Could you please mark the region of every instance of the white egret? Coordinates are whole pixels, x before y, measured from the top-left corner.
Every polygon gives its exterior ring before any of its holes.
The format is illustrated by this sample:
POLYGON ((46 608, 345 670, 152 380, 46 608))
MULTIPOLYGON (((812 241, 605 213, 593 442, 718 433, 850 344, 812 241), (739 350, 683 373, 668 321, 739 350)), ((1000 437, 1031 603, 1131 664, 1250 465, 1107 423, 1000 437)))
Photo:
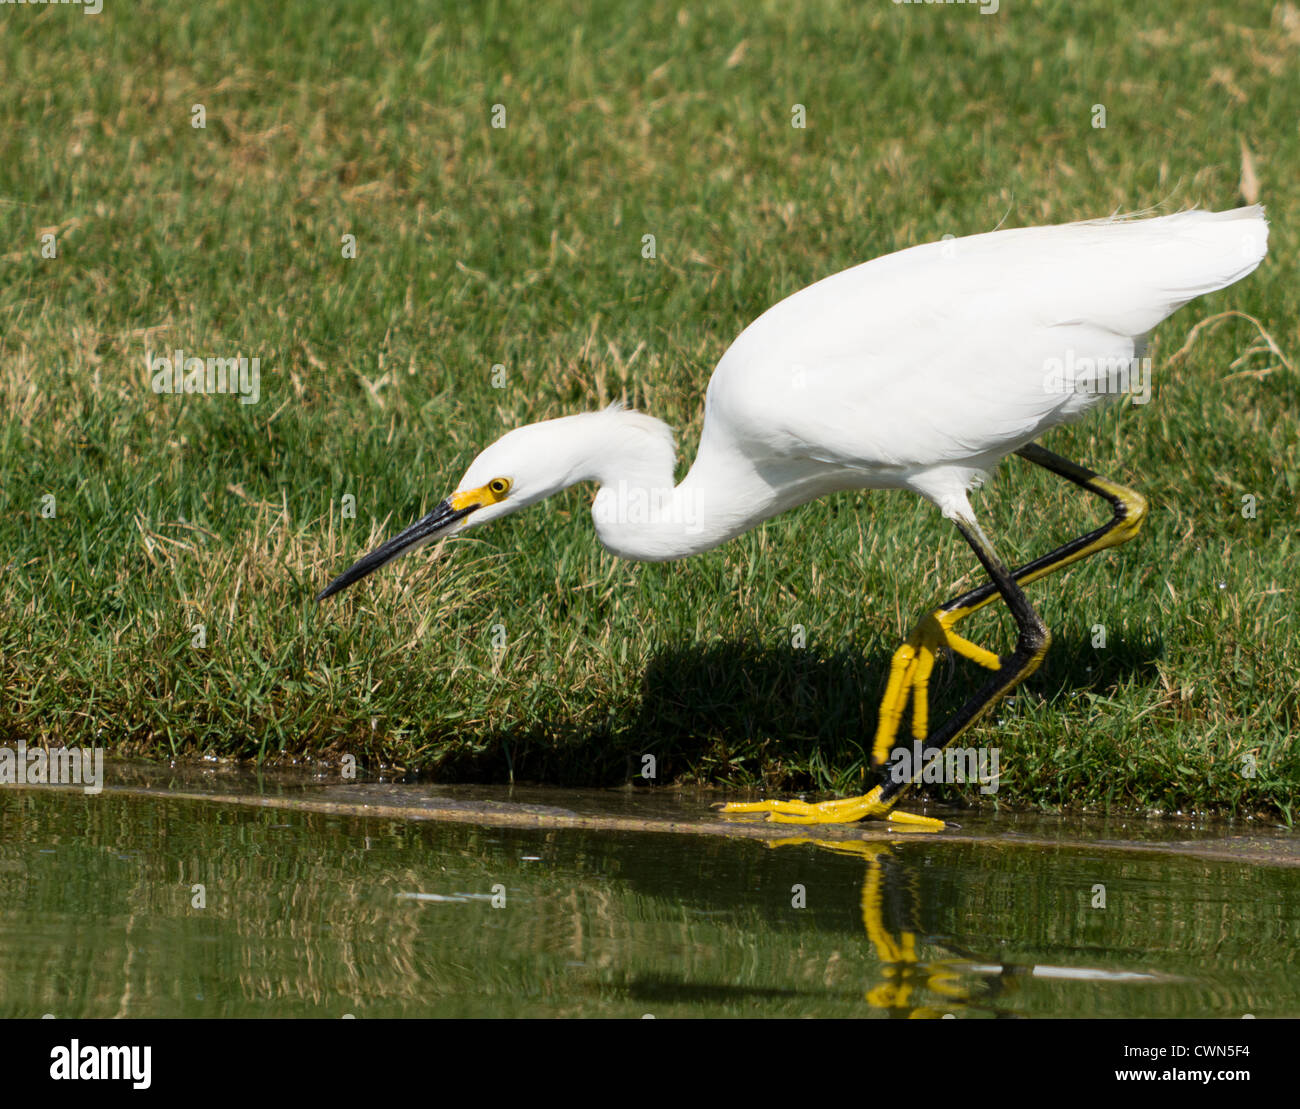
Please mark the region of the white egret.
MULTIPOLYGON (((687 476, 675 485, 673 433, 658 419, 619 407, 540 422, 510 431, 477 456, 452 494, 427 515, 343 572, 318 597, 323 600, 412 548, 514 512, 578 482, 598 484, 592 515, 600 541, 617 556, 644 561, 674 560, 718 546, 776 515, 834 490, 906 488, 935 503, 969 543, 991 581, 927 613, 894 656, 872 750, 873 767, 883 771, 910 701, 912 734, 931 750, 949 745, 1040 664, 1051 638, 1021 586, 1136 535, 1147 507, 1141 495, 1055 455, 1033 442, 1051 428, 1079 417, 1109 394, 1128 389, 1148 332, 1190 299, 1228 286, 1253 272, 1267 252, 1267 226, 1261 206, 1218 212, 1192 210, 1157 218, 1122 218, 999 231, 905 249, 826 278, 782 300, 747 327, 721 358, 709 382, 699 452, 687 476), (1008 569, 977 521, 966 494, 981 476, 1012 452, 1109 501, 1112 521, 1015 570, 1008 569), (949 650, 992 672, 982 686, 949 720, 930 728, 927 689, 936 654, 949 650), (961 619, 1001 596, 1019 627, 1014 651, 1002 657, 955 634, 961 619)), ((884 780, 864 796, 813 804, 778 800, 725 806, 724 812, 765 812, 769 819, 793 823, 844 822, 872 816, 936 829, 942 822, 893 810, 921 770, 906 782, 884 780)))

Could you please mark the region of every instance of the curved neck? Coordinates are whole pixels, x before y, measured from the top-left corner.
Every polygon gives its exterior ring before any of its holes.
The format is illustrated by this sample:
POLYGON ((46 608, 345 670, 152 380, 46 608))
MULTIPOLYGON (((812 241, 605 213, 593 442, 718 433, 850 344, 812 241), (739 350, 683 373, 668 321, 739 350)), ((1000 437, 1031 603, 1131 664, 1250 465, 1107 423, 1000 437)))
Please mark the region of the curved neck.
POLYGON ((681 484, 674 484, 674 457, 670 441, 666 450, 648 451, 633 437, 617 437, 602 450, 598 470, 590 475, 601 484, 591 510, 601 544, 619 557, 640 561, 668 561, 709 550, 748 530, 762 520, 842 485, 827 481, 825 466, 814 466, 806 474, 802 465, 783 460, 755 461, 745 452, 712 436, 706 428, 696 460, 681 484))

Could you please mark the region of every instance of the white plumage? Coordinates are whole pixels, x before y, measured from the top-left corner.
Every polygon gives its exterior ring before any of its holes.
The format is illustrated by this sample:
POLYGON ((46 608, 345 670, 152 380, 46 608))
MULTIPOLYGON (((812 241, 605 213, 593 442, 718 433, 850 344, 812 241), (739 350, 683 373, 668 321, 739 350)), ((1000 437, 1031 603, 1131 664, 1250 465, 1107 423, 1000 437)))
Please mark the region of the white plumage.
POLYGON ((675 490, 671 431, 641 413, 614 410, 549 421, 512 431, 477 457, 457 489, 473 490, 499 474, 515 478, 511 497, 465 519, 463 526, 487 522, 580 480, 603 485, 593 510, 601 541, 616 554, 640 560, 669 560, 714 547, 775 514, 830 492, 850 488, 908 488, 936 502, 947 514, 970 513, 966 493, 976 475, 1054 426, 1078 417, 1109 393, 1059 389, 1049 382, 1052 366, 1126 362, 1141 354, 1145 334, 1188 300, 1231 284, 1253 271, 1266 253, 1267 227, 1260 206, 1222 212, 1192 211, 1150 219, 1123 218, 1000 231, 914 247, 825 278, 776 304, 745 329, 721 358, 708 387, 704 428, 696 463, 675 490))
POLYGON ((601 485, 592 512, 600 539, 615 554, 637 560, 668 560, 713 548, 771 516, 833 491, 852 488, 907 488, 936 502, 949 515, 971 515, 966 494, 976 476, 1052 427, 1078 417, 1109 394, 1049 387, 1051 366, 1140 357, 1146 333, 1191 298, 1226 287, 1253 271, 1267 252, 1267 225, 1260 205, 1221 212, 1194 210, 1157 218, 1121 218, 1000 231, 917 246, 871 261, 817 282, 774 305, 744 330, 722 357, 710 381, 699 453, 687 477, 675 488, 672 432, 657 419, 617 408, 532 424, 509 432, 475 458, 456 489, 465 494, 496 478, 510 479, 510 495, 406 544, 393 554, 513 512, 579 481, 601 485))
POLYGON ((500 477, 511 483, 508 497, 483 503, 443 527, 425 526, 367 568, 366 573, 405 550, 511 513, 574 483, 590 481, 600 486, 592 511, 601 542, 623 558, 653 561, 673 559, 715 547, 771 516, 828 493, 849 488, 907 488, 937 503, 947 515, 972 518, 966 493, 978 475, 1054 426, 1078 417, 1109 394, 1049 385, 1052 366, 1140 357, 1146 333, 1191 298, 1226 287, 1254 270, 1266 254, 1268 228, 1259 205, 1221 212, 1194 210, 1157 218, 1122 217, 1054 226, 1005 230, 917 246, 871 261, 817 282, 774 305, 744 330, 722 357, 708 386, 705 420, 696 462, 678 487, 671 429, 649 416, 617 407, 516 428, 483 451, 464 473, 456 495, 467 494, 500 477))

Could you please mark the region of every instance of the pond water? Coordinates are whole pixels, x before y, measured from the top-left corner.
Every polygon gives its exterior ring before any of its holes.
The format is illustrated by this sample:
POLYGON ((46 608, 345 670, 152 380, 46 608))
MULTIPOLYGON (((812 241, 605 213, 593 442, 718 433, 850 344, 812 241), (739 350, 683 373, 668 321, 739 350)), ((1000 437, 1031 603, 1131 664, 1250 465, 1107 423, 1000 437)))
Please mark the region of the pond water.
POLYGON ((893 835, 881 825, 829 833, 728 827, 700 801, 665 794, 482 790, 374 784, 331 789, 310 781, 276 783, 229 774, 199 783, 157 770, 94 795, 47 787, 0 789, 0 1016, 112 1017, 889 1016, 1300 1016, 1300 837, 1286 831, 1112 821, 971 817, 952 833, 893 835))

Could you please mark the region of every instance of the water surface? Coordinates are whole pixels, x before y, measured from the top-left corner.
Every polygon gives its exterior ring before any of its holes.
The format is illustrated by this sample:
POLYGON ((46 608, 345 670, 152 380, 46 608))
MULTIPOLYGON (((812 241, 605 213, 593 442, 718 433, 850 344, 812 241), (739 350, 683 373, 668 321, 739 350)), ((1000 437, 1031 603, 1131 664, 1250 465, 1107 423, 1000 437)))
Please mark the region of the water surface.
POLYGON ((743 1016, 1300 1016, 1300 975, 1295 962, 1300 885, 1295 836, 1143 823, 969 819, 959 834, 857 837, 811 842, 796 828, 782 838, 691 833, 691 823, 718 823, 703 805, 664 795, 471 790, 375 785, 325 791, 311 782, 250 786, 275 800, 274 808, 235 803, 228 776, 207 800, 193 780, 160 784, 156 772, 145 793, 109 789, 97 796, 49 788, 0 789, 0 1015, 76 1017, 743 1016), (455 807, 457 820, 397 818, 391 805, 455 807), (563 813, 607 818, 613 827, 547 826, 563 813), (295 803, 325 797, 340 811, 308 811, 295 803))

